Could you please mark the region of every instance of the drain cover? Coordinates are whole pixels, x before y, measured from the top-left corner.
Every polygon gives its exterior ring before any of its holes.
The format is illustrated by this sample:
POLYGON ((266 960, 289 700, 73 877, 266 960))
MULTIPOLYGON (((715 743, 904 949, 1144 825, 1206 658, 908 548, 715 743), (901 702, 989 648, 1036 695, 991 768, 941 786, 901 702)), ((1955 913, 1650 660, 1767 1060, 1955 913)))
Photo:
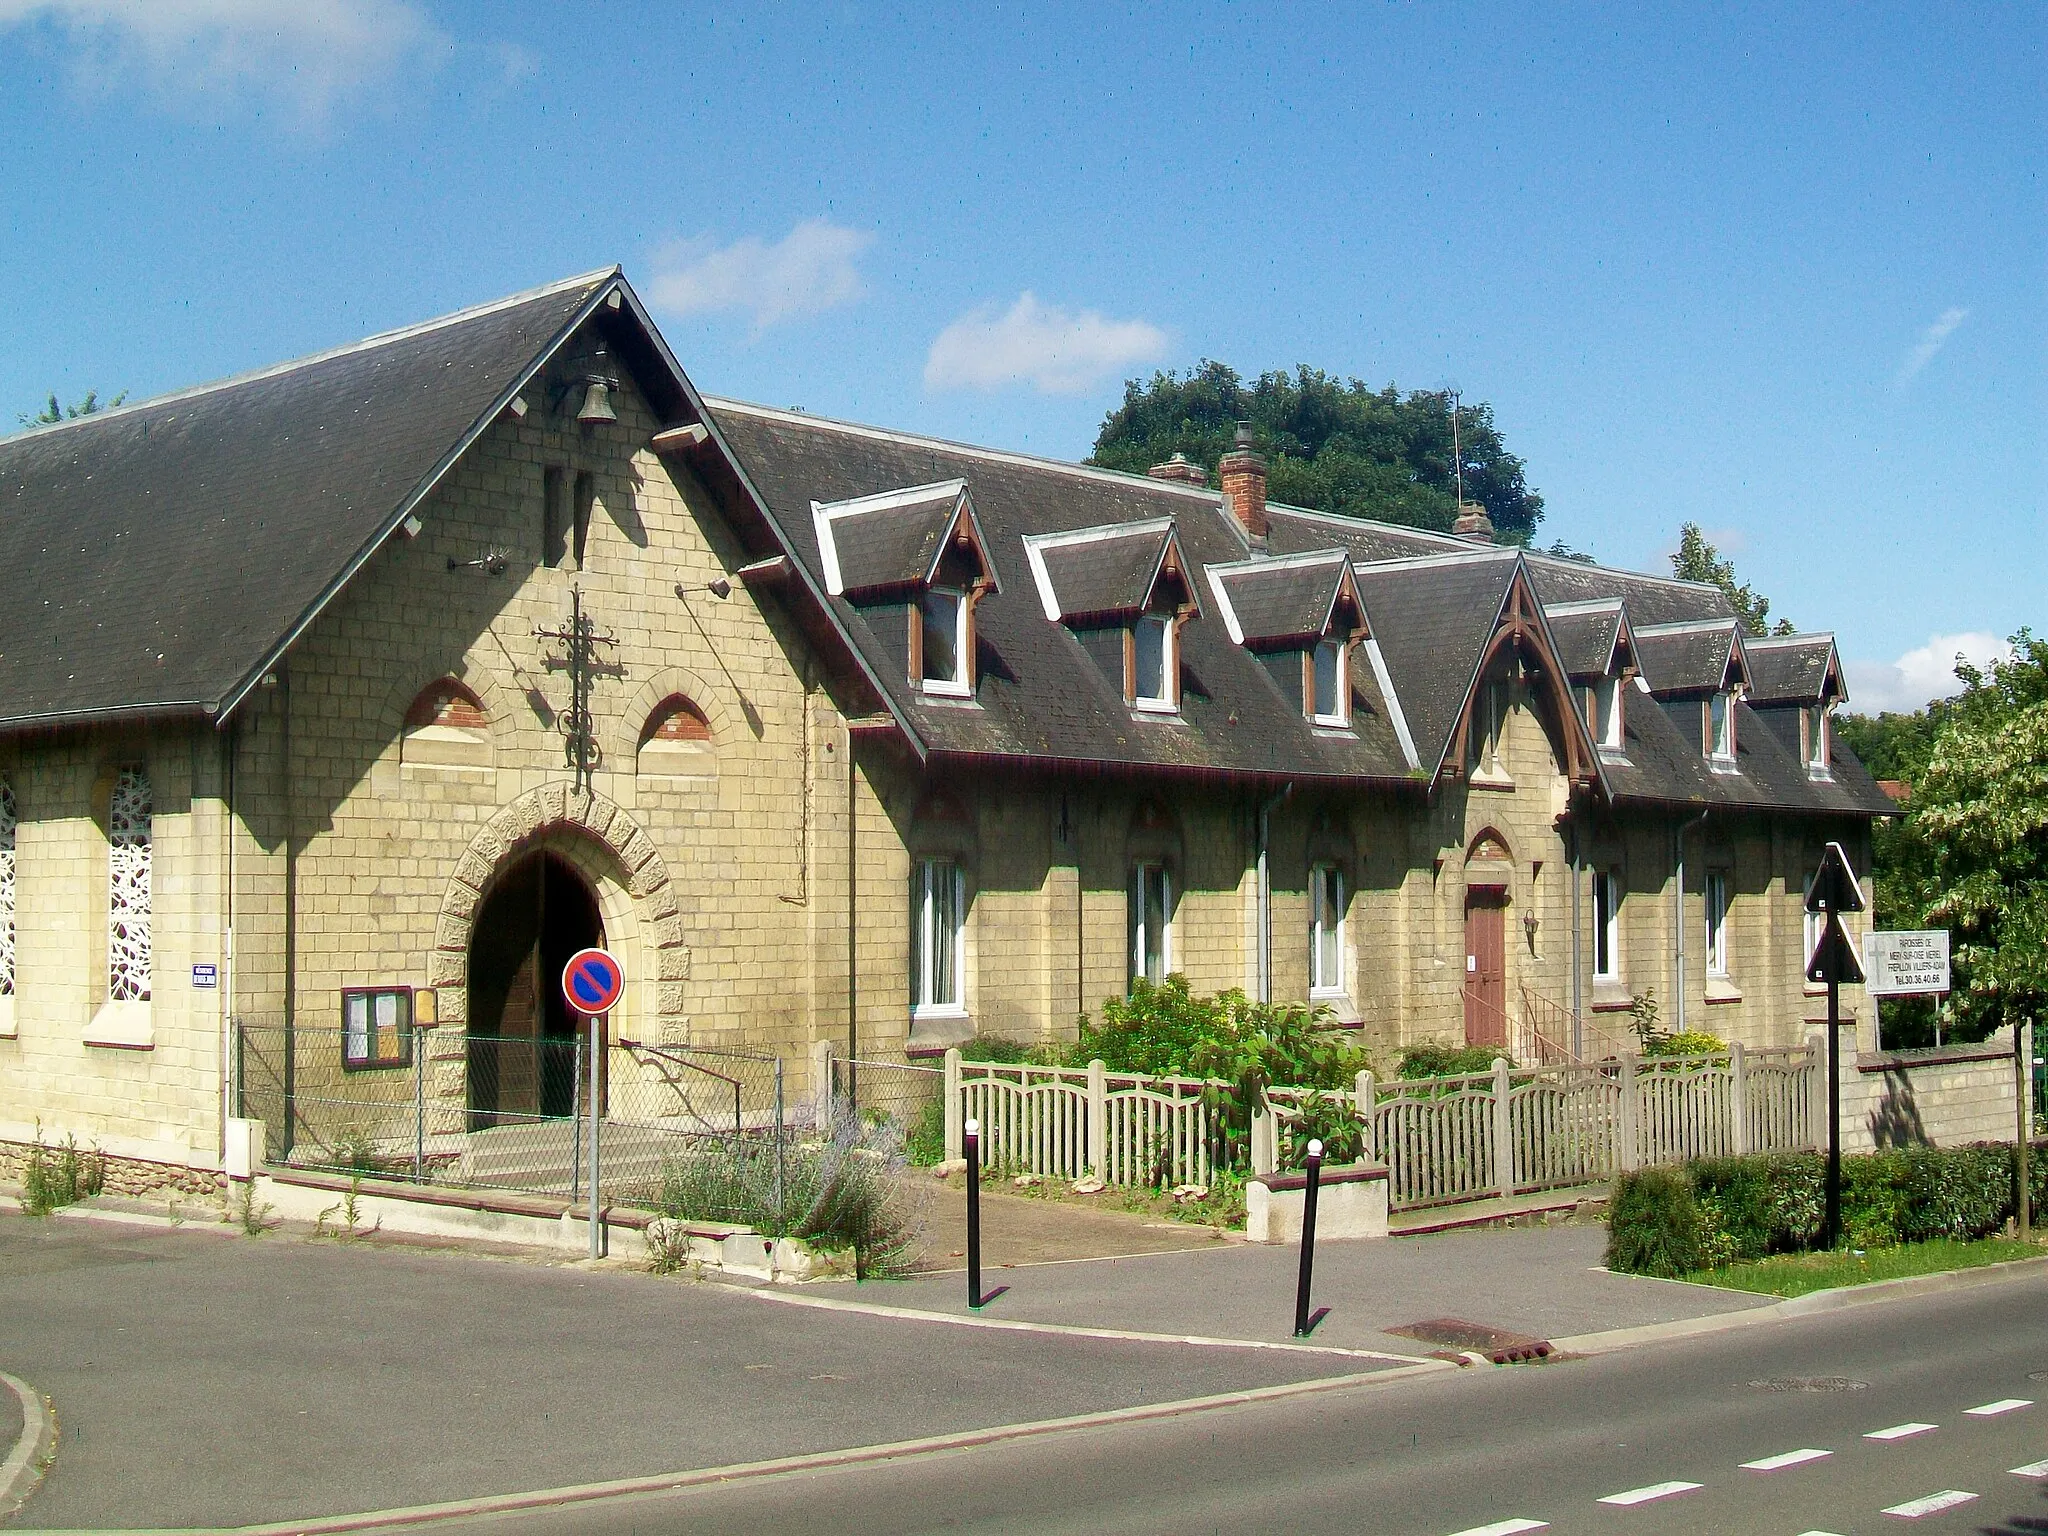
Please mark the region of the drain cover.
POLYGON ((1767 1391, 1813 1393, 1850 1392, 1867 1388, 1867 1382, 1839 1376, 1787 1376, 1752 1380, 1747 1383, 1750 1388, 1767 1391))
POLYGON ((1438 1318, 1384 1330, 1389 1333, 1445 1346, 1456 1352, 1470 1351, 1483 1354, 1497 1364, 1514 1363, 1545 1358, 1553 1354, 1549 1342, 1528 1335, 1454 1318, 1438 1318))

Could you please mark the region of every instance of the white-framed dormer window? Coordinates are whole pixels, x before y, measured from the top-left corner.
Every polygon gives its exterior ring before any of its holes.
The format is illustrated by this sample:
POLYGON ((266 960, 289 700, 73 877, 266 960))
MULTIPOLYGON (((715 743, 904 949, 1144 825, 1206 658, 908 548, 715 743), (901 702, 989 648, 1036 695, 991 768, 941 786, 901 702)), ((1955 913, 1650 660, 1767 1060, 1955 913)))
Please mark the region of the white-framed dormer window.
POLYGON ((1308 657, 1308 703, 1311 720, 1316 725, 1343 727, 1350 724, 1349 643, 1340 639, 1325 638, 1315 647, 1308 657))
POLYGON ((1176 623, 1171 615, 1147 614, 1136 621, 1131 630, 1130 653, 1131 702, 1138 710, 1165 713, 1177 712, 1179 706, 1177 680, 1178 667, 1176 623))
POLYGON ((920 688, 927 693, 958 697, 973 695, 971 668, 972 652, 971 605, 964 592, 947 588, 929 588, 920 595, 919 620, 921 633, 920 688))
POLYGON ((1508 771, 1501 757, 1502 739, 1510 702, 1507 685, 1496 682, 1483 685, 1474 700, 1467 741, 1467 771, 1476 779, 1505 780, 1508 771))
POLYGON ((1729 907, 1729 884, 1727 872, 1720 870, 1709 870, 1704 878, 1704 902, 1706 971, 1709 976, 1725 978, 1729 973, 1728 921, 1729 907))
POLYGON ((1132 978, 1143 977, 1155 983, 1162 982, 1172 969, 1171 924, 1173 906, 1170 870, 1161 862, 1140 862, 1132 868, 1130 952, 1132 978))
POLYGON ((1623 714, 1624 690, 1618 677, 1608 676, 1599 679, 1582 689, 1586 722, 1597 748, 1602 752, 1619 753, 1624 749, 1623 714))
POLYGON ((1620 979, 1620 933, 1619 920, 1622 894, 1620 873, 1616 869, 1595 870, 1593 877, 1594 938, 1594 977, 1596 981, 1614 982, 1620 979))
POLYGON ((1310 939, 1310 998, 1325 998, 1343 995, 1346 989, 1344 975, 1345 889, 1343 873, 1332 864, 1316 864, 1309 871, 1310 939))
POLYGON ((963 933, 966 906, 964 870, 956 859, 925 858, 917 866, 913 929, 913 1013, 920 1017, 965 1015, 964 987, 965 975, 963 933))
POLYGON ((152 795, 149 777, 142 767, 127 767, 120 769, 110 798, 108 826, 108 999, 115 1002, 148 1002, 151 998, 152 925, 152 795))
POLYGON ((1706 748, 1708 757, 1716 768, 1732 768, 1736 761, 1736 725, 1735 696, 1732 692, 1724 690, 1714 694, 1709 702, 1706 720, 1706 748))
POLYGON ((1830 726, 1827 705, 1820 704, 1804 708, 1801 713, 1804 757, 1809 776, 1815 778, 1831 777, 1830 726))

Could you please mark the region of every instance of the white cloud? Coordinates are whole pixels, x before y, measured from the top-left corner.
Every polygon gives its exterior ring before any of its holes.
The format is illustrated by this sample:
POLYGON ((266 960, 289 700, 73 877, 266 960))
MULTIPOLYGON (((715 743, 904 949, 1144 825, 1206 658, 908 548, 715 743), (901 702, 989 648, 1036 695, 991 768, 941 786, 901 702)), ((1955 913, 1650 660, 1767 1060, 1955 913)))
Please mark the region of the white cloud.
POLYGON ((0 30, 40 24, 64 35, 75 51, 74 72, 82 88, 110 95, 138 79, 161 98, 186 104, 250 96, 282 100, 306 121, 323 121, 338 100, 388 75, 410 60, 444 54, 448 41, 412 0, 75 0, 0 0, 0 30))
POLYGON ((925 384, 929 389, 970 388, 989 390, 1027 381, 1046 394, 1081 394, 1126 367, 1159 358, 1169 342, 1165 332, 1143 320, 1111 320, 1094 311, 1072 312, 1042 303, 1028 290, 1001 316, 992 305, 984 305, 954 320, 935 337, 925 366, 925 384))
POLYGON ((873 235, 817 218, 798 223, 785 238, 772 244, 751 236, 720 247, 704 239, 674 242, 655 253, 648 293, 655 308, 672 315, 738 310, 749 312, 757 330, 787 318, 822 312, 858 299, 866 290, 855 260, 873 241, 873 235))
POLYGON ((1931 636, 1927 644, 1904 652, 1894 663, 1845 661, 1850 709, 1869 716, 1888 711, 1911 712, 1921 709, 1932 699, 1949 697, 1961 692, 1963 685, 1955 676, 1956 657, 1960 654, 1980 669, 2010 654, 2010 646, 1989 632, 1969 632, 1931 636))
POLYGON ((1926 367, 1967 317, 1969 310, 1959 307, 1949 307, 1924 330, 1919 340, 1909 352, 1900 367, 1895 378, 1895 387, 1904 388, 1926 367))

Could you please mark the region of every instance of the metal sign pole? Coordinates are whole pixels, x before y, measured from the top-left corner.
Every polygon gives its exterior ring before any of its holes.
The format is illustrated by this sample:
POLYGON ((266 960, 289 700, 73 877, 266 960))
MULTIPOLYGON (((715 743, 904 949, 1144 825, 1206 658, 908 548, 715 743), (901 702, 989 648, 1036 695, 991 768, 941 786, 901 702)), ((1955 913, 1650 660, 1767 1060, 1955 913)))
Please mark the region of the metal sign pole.
MULTIPOLYGON (((1840 1241, 1841 1157, 1840 1147, 1839 982, 1832 966, 1828 978, 1828 1029, 1827 1052, 1828 1092, 1828 1152, 1825 1189, 1824 1248, 1833 1249, 1840 1241)), ((1836 921, 1832 912, 1829 917, 1831 927, 1836 921)))
POLYGON ((588 1144, 588 1203, 589 1257, 595 1259, 601 1256, 599 1177, 600 1173, 599 1129, 600 1125, 600 1065, 605 1014, 589 1015, 590 1037, 590 1060, 589 1093, 590 1117, 588 1144))

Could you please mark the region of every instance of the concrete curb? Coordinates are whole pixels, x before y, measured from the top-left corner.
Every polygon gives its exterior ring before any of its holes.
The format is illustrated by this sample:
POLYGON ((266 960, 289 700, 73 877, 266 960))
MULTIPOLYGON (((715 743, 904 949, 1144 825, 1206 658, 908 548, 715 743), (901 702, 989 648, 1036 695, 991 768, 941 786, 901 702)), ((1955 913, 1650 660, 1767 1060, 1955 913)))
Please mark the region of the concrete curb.
POLYGON ((1597 1355, 1659 1342, 1682 1340, 1747 1327, 1814 1316, 1841 1310, 1994 1285, 2048 1274, 2048 1256, 1828 1289, 1739 1311, 1550 1340, 1557 1351, 1578 1355, 1597 1355))
POLYGON ((0 1384, 11 1390, 19 1400, 24 1422, 18 1441, 0 1464, 0 1522, 13 1517, 40 1483, 55 1449, 56 1431, 54 1417, 40 1395, 22 1380, 0 1371, 0 1384))
POLYGON ((963 1315, 729 1286, 757 1299, 797 1306, 915 1322, 1115 1341, 1298 1353, 1390 1362, 1405 1367, 1457 1369, 1449 1363, 1429 1358, 1365 1349, 1275 1341, 1155 1333, 963 1315))
MULTIPOLYGON (((1432 1361, 1391 1370, 1326 1378, 1039 1421, 1030 1421, 902 1441, 702 1469, 343 1515, 221 1529, 235 1536, 330 1536, 658 1494, 739 1481, 856 1466, 868 1463, 966 1449, 1027 1438, 1155 1420, 1318 1393, 1375 1387, 1382 1383, 1457 1368, 1432 1361)), ((153 1536, 191 1536, 166 1529, 153 1536)))

